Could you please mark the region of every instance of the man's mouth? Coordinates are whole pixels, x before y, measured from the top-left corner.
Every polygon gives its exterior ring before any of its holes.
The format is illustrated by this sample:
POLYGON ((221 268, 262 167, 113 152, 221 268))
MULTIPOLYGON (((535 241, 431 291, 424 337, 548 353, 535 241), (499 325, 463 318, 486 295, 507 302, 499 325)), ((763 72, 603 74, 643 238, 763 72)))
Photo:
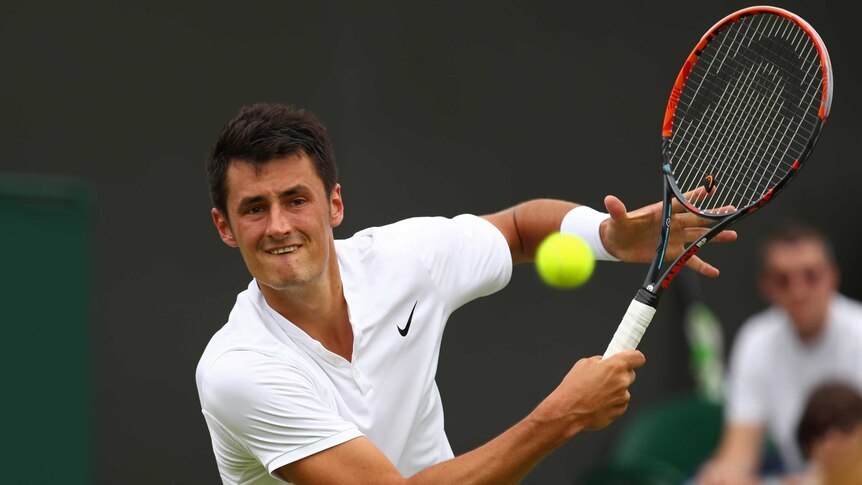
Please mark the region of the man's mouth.
POLYGON ((268 251, 270 254, 277 255, 283 254, 290 253, 296 250, 301 246, 297 245, 291 245, 293 246, 289 246, 275 249, 268 251))

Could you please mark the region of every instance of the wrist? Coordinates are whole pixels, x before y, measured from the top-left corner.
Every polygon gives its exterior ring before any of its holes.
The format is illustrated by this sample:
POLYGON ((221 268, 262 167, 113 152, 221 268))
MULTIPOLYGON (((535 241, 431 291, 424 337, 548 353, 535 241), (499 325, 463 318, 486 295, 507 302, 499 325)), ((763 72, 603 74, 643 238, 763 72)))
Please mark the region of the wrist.
POLYGON ((620 259, 612 255, 607 249, 601 239, 601 226, 603 221, 608 219, 609 215, 586 206, 581 205, 568 212, 564 217, 559 232, 577 235, 584 239, 590 247, 596 259, 596 260, 613 261, 620 261, 620 259))
POLYGON ((577 415, 567 411, 566 407, 556 394, 559 390, 555 390, 540 403, 527 417, 525 421, 530 421, 537 431, 545 436, 550 445, 554 449, 569 441, 575 435, 586 429, 584 422, 577 415))

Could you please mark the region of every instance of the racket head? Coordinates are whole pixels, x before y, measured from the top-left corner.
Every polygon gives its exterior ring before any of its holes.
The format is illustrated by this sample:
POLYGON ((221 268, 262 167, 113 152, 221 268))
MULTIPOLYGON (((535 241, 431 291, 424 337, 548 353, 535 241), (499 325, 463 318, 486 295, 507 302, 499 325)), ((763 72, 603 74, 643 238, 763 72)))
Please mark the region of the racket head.
POLYGON ((773 199, 798 172, 811 153, 831 107, 833 84, 831 63, 824 44, 812 27, 795 14, 775 7, 749 7, 725 17, 704 35, 684 64, 671 93, 663 124, 662 143, 664 186, 662 221, 657 250, 643 286, 635 296, 604 354, 605 358, 624 349, 635 349, 654 314, 662 293, 690 258, 714 236, 773 199), (659 269, 665 258, 672 217, 672 197, 677 198, 688 211, 716 221, 707 233, 688 245, 666 270, 659 269))
POLYGON ((831 62, 824 43, 817 32, 801 17, 778 7, 756 6, 732 13, 717 23, 702 37, 686 60, 674 84, 664 118, 662 134, 663 173, 674 196, 690 211, 707 218, 722 219, 755 211, 774 198, 795 175, 808 158, 830 111, 834 86, 831 62))

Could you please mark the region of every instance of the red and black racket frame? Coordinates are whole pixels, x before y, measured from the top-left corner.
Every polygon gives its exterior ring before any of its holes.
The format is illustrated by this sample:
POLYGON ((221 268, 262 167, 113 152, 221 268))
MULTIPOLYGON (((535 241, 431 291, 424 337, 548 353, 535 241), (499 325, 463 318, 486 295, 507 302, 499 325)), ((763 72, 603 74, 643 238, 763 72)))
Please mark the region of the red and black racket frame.
POLYGON ((831 107, 832 93, 832 73, 831 64, 823 43, 816 31, 804 20, 788 11, 773 7, 751 7, 730 15, 720 21, 703 37, 690 54, 679 74, 673 87, 664 118, 661 147, 662 159, 662 171, 664 191, 661 228, 656 252, 643 285, 634 299, 656 309, 662 293, 691 257, 695 255, 708 241, 728 227, 757 211, 777 196, 795 176, 813 151, 831 107), (823 83, 821 105, 812 135, 799 157, 792 165, 788 173, 762 195, 760 199, 729 214, 710 214, 695 207, 682 195, 672 171, 671 155, 672 151, 671 141, 672 125, 679 97, 687 77, 705 47, 721 30, 742 17, 763 12, 777 14, 793 20, 812 37, 820 55, 823 73, 823 83), (707 233, 687 246, 681 255, 668 267, 662 271, 672 218, 672 203, 675 197, 688 211, 704 218, 717 221, 707 233))

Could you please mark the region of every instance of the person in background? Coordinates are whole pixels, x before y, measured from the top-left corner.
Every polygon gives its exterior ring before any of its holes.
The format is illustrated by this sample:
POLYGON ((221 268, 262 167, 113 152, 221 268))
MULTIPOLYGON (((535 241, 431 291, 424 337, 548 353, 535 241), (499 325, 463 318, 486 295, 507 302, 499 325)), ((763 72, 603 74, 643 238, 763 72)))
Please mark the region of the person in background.
POLYGON ((862 389, 862 304, 838 293, 839 273, 830 243, 823 234, 811 227, 797 222, 790 222, 779 227, 762 242, 759 284, 763 297, 771 304, 769 308, 749 318, 740 329, 731 350, 725 400, 725 425, 720 443, 712 458, 701 468, 696 482, 705 485, 740 485, 757 482, 764 442, 768 436, 776 446, 782 461, 783 473, 794 474, 806 469, 806 461, 796 442, 795 431, 809 393, 823 381, 842 379, 857 389, 862 389))
POLYGON ((820 385, 810 396, 796 431, 796 440, 805 457, 811 461, 812 467, 808 472, 797 480, 788 482, 788 484, 809 485, 855 485, 862 484, 862 395, 853 386, 840 382, 830 382, 820 385))

